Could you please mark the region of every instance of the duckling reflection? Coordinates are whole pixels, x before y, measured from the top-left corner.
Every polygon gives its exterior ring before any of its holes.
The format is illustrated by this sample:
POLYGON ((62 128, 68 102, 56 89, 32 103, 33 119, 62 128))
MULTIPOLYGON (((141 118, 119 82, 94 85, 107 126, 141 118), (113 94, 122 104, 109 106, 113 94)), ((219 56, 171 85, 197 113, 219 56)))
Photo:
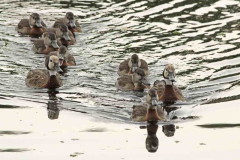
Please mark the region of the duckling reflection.
POLYGON ((158 125, 157 122, 151 122, 153 123, 148 123, 147 126, 147 135, 148 133, 145 144, 146 146, 146 150, 147 148, 148 152, 152 152, 152 153, 157 151, 158 150, 159 142, 159 141, 156 135, 158 129, 158 125))
POLYGON ((58 107, 58 105, 57 101, 48 101, 47 105, 48 117, 49 119, 54 120, 54 119, 58 119, 60 110, 58 107))
POLYGON ((175 125, 173 124, 166 124, 168 125, 163 125, 162 128, 162 132, 166 135, 164 136, 170 137, 174 136, 175 132, 175 125))
POLYGON ((58 119, 60 111, 60 107, 59 106, 60 104, 58 100, 57 99, 56 95, 58 92, 54 90, 49 90, 49 100, 47 104, 48 118, 52 120, 57 119, 58 119))

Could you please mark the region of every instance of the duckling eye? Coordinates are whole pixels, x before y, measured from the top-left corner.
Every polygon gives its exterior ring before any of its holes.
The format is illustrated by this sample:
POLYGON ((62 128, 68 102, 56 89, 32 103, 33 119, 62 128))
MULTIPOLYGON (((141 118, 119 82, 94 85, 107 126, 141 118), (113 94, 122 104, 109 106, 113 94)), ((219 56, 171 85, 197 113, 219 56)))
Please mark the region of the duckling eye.
POLYGON ((51 59, 50 62, 53 62, 51 59))

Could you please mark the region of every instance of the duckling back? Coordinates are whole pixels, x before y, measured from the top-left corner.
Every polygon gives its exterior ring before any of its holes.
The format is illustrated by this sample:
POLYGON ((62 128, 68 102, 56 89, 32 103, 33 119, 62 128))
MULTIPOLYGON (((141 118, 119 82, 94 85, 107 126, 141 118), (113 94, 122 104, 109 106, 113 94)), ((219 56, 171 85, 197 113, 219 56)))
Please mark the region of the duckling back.
POLYGON ((58 73, 56 76, 50 76, 49 71, 45 69, 34 69, 29 71, 25 80, 26 86, 30 87, 31 88, 58 88, 62 86, 62 82, 58 73))

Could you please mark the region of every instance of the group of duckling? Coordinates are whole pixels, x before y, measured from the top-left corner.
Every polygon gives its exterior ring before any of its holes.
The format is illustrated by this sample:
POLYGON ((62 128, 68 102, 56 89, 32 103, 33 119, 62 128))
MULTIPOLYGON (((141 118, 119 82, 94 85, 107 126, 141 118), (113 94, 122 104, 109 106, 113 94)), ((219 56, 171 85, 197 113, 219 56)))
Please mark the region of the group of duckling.
MULTIPOLYGON (((33 88, 43 88, 54 89, 62 86, 62 82, 59 73, 62 73, 62 69, 68 66, 72 66, 76 65, 75 59, 69 52, 67 47, 76 43, 75 34, 77 32, 81 32, 81 28, 73 13, 68 11, 64 17, 55 21, 52 28, 48 28, 38 13, 32 13, 29 19, 21 19, 16 28, 19 33, 36 37, 41 37, 33 42, 33 52, 46 55, 45 60, 45 65, 46 69, 34 69, 29 71, 25 81, 27 86, 33 88)), ((117 79, 116 86, 119 90, 126 91, 144 91, 145 88, 149 89, 146 96, 146 103, 139 105, 133 105, 132 120, 135 121, 142 121, 155 122, 159 120, 164 120, 164 110, 158 105, 158 101, 162 101, 163 104, 170 105, 179 100, 184 100, 184 97, 178 87, 174 85, 175 79, 175 67, 171 64, 167 64, 162 72, 163 78, 162 80, 156 80, 152 87, 147 78, 150 73, 147 62, 139 57, 137 54, 133 54, 131 57, 120 63, 118 70, 119 77, 117 79)))
POLYGON ((37 38, 33 43, 32 50, 36 53, 45 55, 45 65, 46 69, 33 69, 29 71, 25 80, 27 86, 33 88, 46 88, 53 89, 58 88, 62 86, 62 82, 59 73, 62 73, 64 68, 68 66, 76 66, 75 58, 70 53, 67 47, 76 43, 75 34, 77 32, 81 32, 81 28, 73 13, 68 11, 63 18, 56 20, 52 27, 48 28, 38 13, 32 13, 28 19, 21 19, 16 28, 16 31, 21 34, 31 36, 37 38))
POLYGON ((135 53, 130 58, 120 63, 118 70, 118 74, 119 76, 117 80, 116 85, 119 90, 126 91, 144 91, 144 89, 148 89, 146 97, 146 103, 138 105, 134 105, 131 117, 133 121, 138 121, 156 122, 160 120, 166 120, 164 110, 164 106, 170 106, 177 101, 184 101, 184 97, 182 93, 178 87, 174 84, 176 75, 174 66, 171 64, 167 64, 164 69, 162 74, 163 76, 162 80, 156 80, 152 87, 147 78, 150 73, 149 71, 147 62, 145 60, 141 59, 135 53), (158 101, 161 101, 163 105, 161 106, 159 105, 158 101))

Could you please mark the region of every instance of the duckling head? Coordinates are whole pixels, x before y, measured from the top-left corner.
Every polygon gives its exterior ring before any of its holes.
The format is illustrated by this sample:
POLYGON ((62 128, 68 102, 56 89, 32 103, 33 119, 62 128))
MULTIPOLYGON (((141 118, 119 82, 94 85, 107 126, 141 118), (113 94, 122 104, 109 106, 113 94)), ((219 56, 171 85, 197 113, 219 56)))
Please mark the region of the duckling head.
POLYGON ((65 24, 61 24, 59 28, 60 32, 61 33, 59 33, 62 38, 67 41, 70 41, 71 40, 69 36, 69 32, 67 31, 69 31, 67 26, 65 24))
POLYGON ((150 108, 154 108, 158 105, 157 100, 158 95, 157 97, 157 91, 153 88, 151 88, 148 92, 146 96, 146 102, 149 104, 150 108))
POLYGON ((167 64, 164 69, 163 71, 163 75, 164 79, 169 80, 171 83, 172 81, 172 85, 174 81, 175 83, 175 69, 173 65, 171 64, 167 64))
POLYGON ((55 33, 51 32, 45 32, 42 37, 43 37, 44 41, 44 44, 47 46, 51 46, 56 49, 60 47, 58 46, 57 42, 57 38, 55 33))
POLYGON ((56 75, 57 72, 62 73, 63 72, 60 67, 59 62, 59 58, 57 56, 53 55, 52 54, 49 58, 48 64, 47 62, 46 65, 48 66, 46 66, 50 73, 50 75, 56 75))
POLYGON ((160 80, 156 80, 153 84, 154 87, 157 87, 160 83, 161 85, 161 81, 160 80))
POLYGON ((72 12, 67 12, 65 16, 66 25, 67 23, 68 25, 69 26, 73 28, 75 28, 76 27, 74 15, 72 12))
POLYGON ((134 73, 132 77, 132 79, 134 84, 139 83, 143 85, 147 88, 150 88, 150 84, 146 77, 146 75, 143 69, 139 68, 137 68, 134 73))
POLYGON ((133 54, 130 59, 130 60, 128 64, 131 72, 134 73, 137 68, 141 66, 141 63, 139 58, 137 54, 133 54))
POLYGON ((67 61, 68 59, 69 51, 68 53, 67 47, 63 46, 60 46, 59 51, 58 49, 59 55, 59 59, 61 64, 63 61, 67 61))
POLYGON ((39 28, 43 27, 41 21, 40 15, 37 13, 33 13, 30 15, 29 24, 30 26, 34 27, 38 27, 39 28))

